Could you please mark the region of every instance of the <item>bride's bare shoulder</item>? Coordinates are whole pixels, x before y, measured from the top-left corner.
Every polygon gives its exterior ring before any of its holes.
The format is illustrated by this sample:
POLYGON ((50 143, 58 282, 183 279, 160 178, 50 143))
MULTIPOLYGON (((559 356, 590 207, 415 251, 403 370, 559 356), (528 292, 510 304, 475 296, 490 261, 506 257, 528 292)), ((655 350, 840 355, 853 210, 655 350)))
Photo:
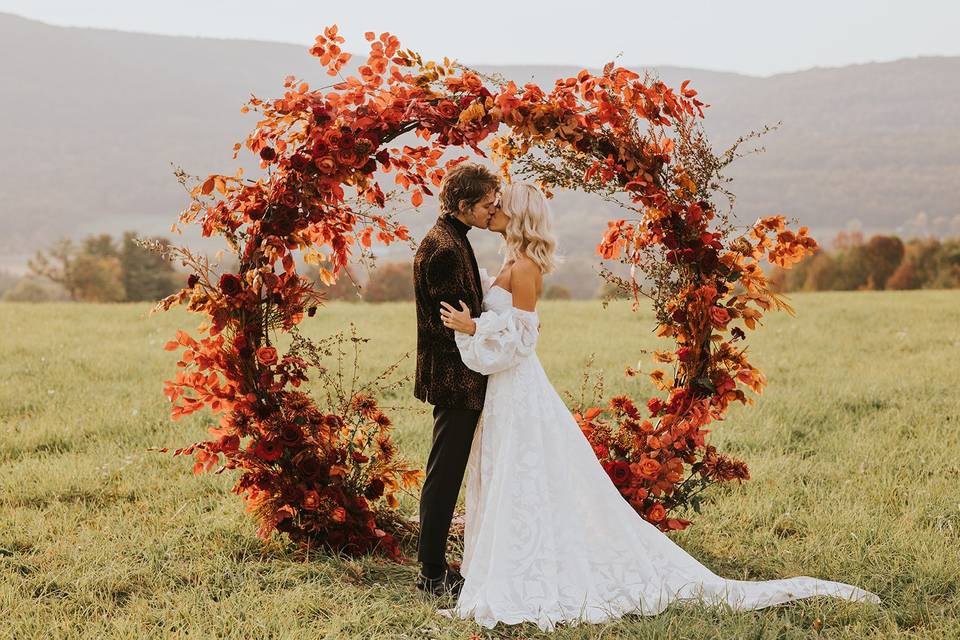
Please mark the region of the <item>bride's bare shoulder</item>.
POLYGON ((510 282, 513 295, 513 305, 518 308, 529 311, 534 311, 541 287, 542 281, 542 273, 538 265, 527 256, 520 256, 513 265, 510 272, 510 282))

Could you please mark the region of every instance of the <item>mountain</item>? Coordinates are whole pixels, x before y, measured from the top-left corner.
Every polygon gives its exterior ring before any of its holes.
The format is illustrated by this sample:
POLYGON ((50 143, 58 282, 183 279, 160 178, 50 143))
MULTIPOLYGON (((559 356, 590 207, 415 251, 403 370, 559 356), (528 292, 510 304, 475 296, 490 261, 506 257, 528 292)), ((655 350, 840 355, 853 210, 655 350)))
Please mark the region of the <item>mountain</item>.
MULTIPOLYGON (((254 41, 168 36, 55 26, 0 13, 0 55, 8 62, 0 102, 6 145, 0 157, 0 267, 21 268, 30 254, 60 236, 131 229, 150 234, 166 232, 188 199, 172 173, 175 164, 196 175, 235 170, 231 147, 253 129, 256 115, 239 113, 251 93, 263 98, 278 96, 289 73, 322 87, 329 80, 305 46, 254 41)), ((857 227, 869 232, 960 234, 960 57, 924 57, 890 62, 815 69, 764 77, 673 67, 653 68, 669 85, 688 79, 710 105, 704 125, 718 152, 746 132, 782 120, 782 126, 762 139, 766 152, 738 159, 730 170, 739 219, 745 222, 773 212, 796 216, 824 241, 843 228, 857 227)), ((595 290, 593 249, 610 211, 594 198, 579 193, 558 195, 554 203, 562 249, 570 259, 554 280, 583 295, 595 290)), ((480 66, 476 68, 523 82, 533 80, 545 86, 580 69, 561 66, 480 66)), ((406 220, 418 235, 436 218, 430 202, 406 220)), ((496 245, 493 238, 472 233, 480 255, 492 261, 496 245)), ((194 234, 183 241, 198 242, 194 234)))

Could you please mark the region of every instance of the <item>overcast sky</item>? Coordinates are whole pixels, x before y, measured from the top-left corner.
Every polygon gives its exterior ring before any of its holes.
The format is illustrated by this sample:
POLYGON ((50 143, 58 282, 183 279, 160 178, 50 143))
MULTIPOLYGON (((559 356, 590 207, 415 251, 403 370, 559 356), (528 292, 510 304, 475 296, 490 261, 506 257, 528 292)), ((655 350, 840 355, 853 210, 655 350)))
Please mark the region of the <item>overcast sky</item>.
POLYGON ((749 0, 629 0, 624 2, 495 0, 479 1, 451 0, 446 2, 329 0, 162 0, 0 0, 0 10, 62 26, 84 26, 164 34, 266 40, 308 44, 324 25, 338 23, 351 51, 364 51, 363 31, 389 31, 399 36, 403 44, 433 58, 448 56, 469 63, 563 63, 597 67, 622 52, 622 62, 636 66, 672 65, 764 75, 819 66, 835 66, 924 55, 960 55, 960 0, 809 0, 789 2, 749 0))

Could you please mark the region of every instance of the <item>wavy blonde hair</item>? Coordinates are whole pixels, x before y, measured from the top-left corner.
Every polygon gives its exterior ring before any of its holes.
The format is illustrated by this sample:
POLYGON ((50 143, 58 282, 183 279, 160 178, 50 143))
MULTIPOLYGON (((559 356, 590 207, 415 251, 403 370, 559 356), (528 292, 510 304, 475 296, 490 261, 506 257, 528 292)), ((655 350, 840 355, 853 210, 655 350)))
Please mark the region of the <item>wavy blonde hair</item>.
POLYGON ((560 256, 556 255, 557 241, 552 230, 552 215, 545 195, 536 185, 524 182, 512 182, 502 188, 500 200, 503 211, 509 218, 505 232, 505 246, 508 259, 516 259, 524 254, 533 260, 544 274, 551 273, 562 260, 560 256))

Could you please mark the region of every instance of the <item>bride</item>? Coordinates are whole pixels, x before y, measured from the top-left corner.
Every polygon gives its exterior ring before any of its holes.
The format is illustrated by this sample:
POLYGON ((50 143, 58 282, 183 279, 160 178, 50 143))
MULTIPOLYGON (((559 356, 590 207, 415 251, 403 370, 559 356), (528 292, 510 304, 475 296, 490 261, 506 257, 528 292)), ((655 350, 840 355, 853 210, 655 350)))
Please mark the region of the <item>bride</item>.
POLYGON ((542 291, 542 276, 555 268, 555 245, 546 198, 534 184, 516 183, 505 186, 499 207, 487 228, 504 236, 508 256, 496 278, 483 273, 483 314, 473 319, 462 303, 460 311, 443 302, 443 324, 455 330, 456 343, 466 366, 489 377, 483 411, 472 442, 467 473, 464 556, 461 567, 464 581, 454 608, 440 611, 445 615, 472 618, 485 627, 524 622, 535 622, 541 630, 553 630, 556 624, 598 623, 628 614, 655 615, 677 600, 696 600, 715 605, 725 603, 737 610, 755 609, 819 595, 879 603, 879 596, 851 585, 804 576, 763 581, 726 580, 710 571, 634 511, 613 485, 567 407, 549 381, 535 352, 539 331, 536 303, 542 291))

